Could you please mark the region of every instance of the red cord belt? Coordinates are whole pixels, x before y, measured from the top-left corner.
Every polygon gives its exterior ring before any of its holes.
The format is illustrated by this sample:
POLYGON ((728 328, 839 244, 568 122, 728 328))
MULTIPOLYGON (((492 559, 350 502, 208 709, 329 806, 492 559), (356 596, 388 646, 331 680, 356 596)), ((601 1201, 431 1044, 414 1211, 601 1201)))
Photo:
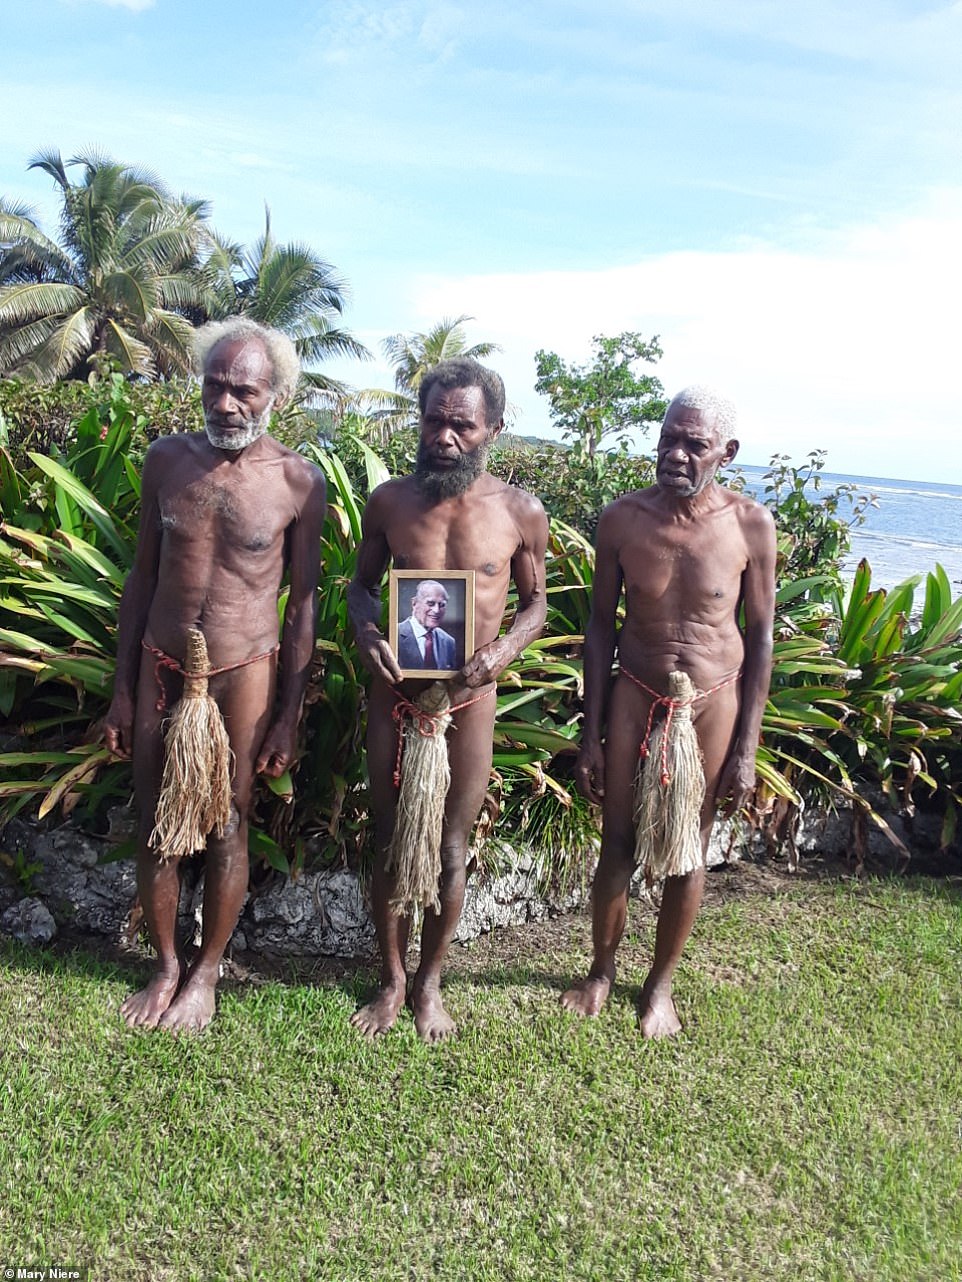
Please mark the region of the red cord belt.
POLYGON ((419 707, 398 692, 393 692, 396 701, 392 713, 392 717, 398 729, 398 738, 396 759, 393 780, 395 789, 400 788, 402 760, 403 754, 403 721, 408 719, 423 738, 432 738, 442 731, 441 721, 443 717, 449 716, 482 700, 495 692, 497 686, 493 685, 481 693, 436 713, 430 713, 419 707))
POLYGON ((188 674, 178 661, 162 650, 142 640, 142 647, 156 658, 155 673, 159 694, 155 707, 158 712, 167 711, 166 693, 161 675, 163 670, 169 670, 185 678, 189 675, 200 676, 207 678, 245 667, 276 654, 279 649, 279 642, 270 650, 236 663, 208 669, 205 673, 188 674))
POLYGON ((680 699, 661 694, 648 686, 621 664, 619 671, 638 687, 652 698, 649 710, 645 733, 639 748, 639 757, 644 760, 648 757, 651 737, 658 708, 665 708, 665 721, 661 744, 661 783, 664 788, 670 780, 667 759, 669 734, 672 721, 675 713, 678 709, 691 706, 707 698, 718 691, 738 681, 742 674, 741 669, 709 689, 704 691, 697 691, 690 699, 680 699))

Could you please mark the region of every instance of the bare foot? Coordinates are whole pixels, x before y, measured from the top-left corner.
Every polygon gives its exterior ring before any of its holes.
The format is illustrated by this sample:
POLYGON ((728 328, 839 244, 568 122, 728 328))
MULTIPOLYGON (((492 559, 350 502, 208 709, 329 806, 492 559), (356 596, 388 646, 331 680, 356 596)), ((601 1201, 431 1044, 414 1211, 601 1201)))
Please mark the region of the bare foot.
POLYGON ((639 1001, 639 1021, 641 1032, 645 1038, 656 1039, 673 1036, 679 1033, 682 1027, 670 992, 655 989, 650 992, 643 988, 639 1001))
POLYGON ((405 981, 399 981, 380 985, 374 999, 354 1013, 350 1020, 351 1025, 358 1029, 366 1038, 371 1039, 387 1031, 394 1025, 399 1011, 404 1003, 405 991, 405 981))
POLYGON ((129 1027, 156 1028, 163 1015, 171 1004, 184 977, 185 970, 182 965, 172 970, 158 970, 144 988, 126 998, 120 1008, 121 1014, 129 1027))
POLYGON ((419 1036, 423 1041, 433 1044, 443 1041, 455 1035, 457 1031, 456 1025, 444 1008, 438 986, 430 985, 412 991, 411 1004, 414 1016, 415 1027, 419 1036))
POLYGON ((589 974, 586 978, 567 990, 560 999, 563 1007, 570 1012, 579 1016, 597 1016, 607 1000, 613 983, 614 975, 595 975, 589 974))
POLYGON ((158 1026, 175 1034, 182 1033, 197 1033, 202 1031, 208 1026, 215 1012, 215 992, 216 978, 212 980, 205 976, 192 973, 176 998, 170 1005, 160 1020, 158 1026))

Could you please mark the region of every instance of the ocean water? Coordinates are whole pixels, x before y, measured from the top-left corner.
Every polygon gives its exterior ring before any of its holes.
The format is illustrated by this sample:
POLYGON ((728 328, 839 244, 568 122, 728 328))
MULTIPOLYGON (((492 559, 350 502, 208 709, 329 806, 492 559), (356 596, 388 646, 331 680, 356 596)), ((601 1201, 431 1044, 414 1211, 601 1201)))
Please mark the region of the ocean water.
MULTIPOLYGON (((853 572, 863 556, 871 565, 873 586, 890 588, 913 574, 927 574, 938 562, 944 568, 956 595, 962 595, 962 486, 932 482, 922 482, 866 476, 854 476, 821 472, 821 488, 823 493, 842 483, 854 484, 858 491, 875 494, 878 506, 866 508, 864 523, 852 531, 852 549, 843 567, 847 573, 853 572)), ((760 498, 767 467, 741 466, 748 490, 760 498)), ((847 502, 842 500, 837 513, 844 518, 847 513, 847 502)))

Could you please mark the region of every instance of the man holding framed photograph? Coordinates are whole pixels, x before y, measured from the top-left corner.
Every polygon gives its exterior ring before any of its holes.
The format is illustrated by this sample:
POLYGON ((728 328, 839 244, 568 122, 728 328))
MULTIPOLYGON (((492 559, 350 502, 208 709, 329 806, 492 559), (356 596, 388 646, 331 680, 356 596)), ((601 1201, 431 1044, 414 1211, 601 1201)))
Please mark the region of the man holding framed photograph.
POLYGON ((373 909, 382 962, 380 983, 374 998, 353 1016, 352 1023, 369 1038, 390 1029, 407 998, 421 1039, 435 1043, 453 1034, 456 1027, 441 1002, 440 969, 458 922, 464 898, 468 842, 489 782, 497 677, 541 631, 546 617, 544 560, 549 526, 539 500, 486 472, 489 447, 503 429, 504 389, 499 375, 466 357, 439 364, 426 374, 419 388, 420 440, 415 474, 386 482, 372 493, 365 510, 355 576, 348 590, 348 603, 361 660, 372 674, 367 731, 367 752, 377 852, 372 887, 373 909), (440 868, 435 907, 424 909, 420 962, 408 996, 405 963, 412 909, 397 904, 397 874, 389 856, 395 831, 400 734, 406 716, 429 736, 450 717, 454 728, 446 741, 450 786, 441 802, 440 868), (380 624, 382 581, 391 563, 397 573, 420 571, 416 578, 431 589, 473 570, 473 631, 466 628, 464 665, 447 676, 445 720, 426 718, 418 701, 429 686, 424 678, 408 678, 380 624), (518 609, 509 630, 499 635, 510 583, 517 589, 518 609))

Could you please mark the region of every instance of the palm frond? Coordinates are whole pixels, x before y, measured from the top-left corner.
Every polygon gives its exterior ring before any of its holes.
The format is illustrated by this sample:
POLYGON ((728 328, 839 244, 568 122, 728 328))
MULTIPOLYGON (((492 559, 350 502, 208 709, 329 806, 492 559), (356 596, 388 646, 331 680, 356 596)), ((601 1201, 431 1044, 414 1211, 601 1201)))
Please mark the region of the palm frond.
POLYGON ((23 282, 0 287, 0 326, 11 324, 20 325, 45 316, 65 315, 84 305, 85 299, 83 290, 74 285, 55 282, 23 282))
POLYGON ((155 373, 156 366, 150 347, 114 319, 110 317, 104 326, 103 337, 105 348, 117 358, 122 369, 149 377, 155 373))

